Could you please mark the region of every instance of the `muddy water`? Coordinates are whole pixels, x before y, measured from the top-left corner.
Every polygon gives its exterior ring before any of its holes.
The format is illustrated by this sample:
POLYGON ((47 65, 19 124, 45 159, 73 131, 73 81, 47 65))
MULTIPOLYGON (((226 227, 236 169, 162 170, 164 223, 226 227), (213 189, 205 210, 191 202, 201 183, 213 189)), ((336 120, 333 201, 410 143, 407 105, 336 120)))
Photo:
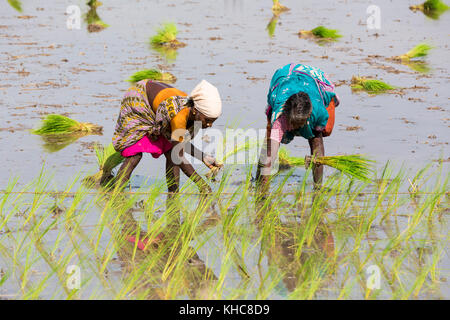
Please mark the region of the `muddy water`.
MULTIPOLYGON (((0 177, 3 187, 12 176, 19 176, 22 184, 37 176, 43 166, 55 175, 55 187, 62 186, 77 173, 95 170, 96 160, 91 148, 93 143, 108 144, 111 139, 123 94, 129 85, 125 80, 137 70, 159 66, 178 77, 177 87, 188 92, 203 78, 218 86, 224 103, 224 114, 213 126, 223 131, 227 126, 264 129, 266 96, 271 76, 277 68, 293 61, 320 67, 338 86, 336 90, 341 99, 333 134, 325 140, 326 154, 363 153, 379 161, 380 165, 389 160, 417 169, 437 158, 449 159, 448 135, 450 115, 448 90, 449 50, 449 13, 445 14, 438 20, 431 20, 419 12, 413 13, 407 8, 418 1, 378 1, 381 11, 381 29, 372 31, 366 27, 368 1, 301 1, 286 0, 282 3, 292 9, 280 16, 272 38, 266 29, 273 16, 270 10, 271 1, 176 1, 174 5, 163 1, 130 1, 108 0, 96 11, 109 28, 91 34, 83 21, 80 30, 67 30, 65 12, 68 5, 78 4, 84 13, 88 11, 83 1, 52 1, 52 5, 23 2, 24 13, 19 14, 4 1, 0 3, 0 77, 0 146, 3 164, 0 177), (104 127, 103 136, 85 136, 57 153, 47 153, 40 138, 29 133, 43 115, 50 113, 60 113, 81 121, 93 122, 104 127), (149 39, 158 25, 166 21, 175 21, 179 28, 179 39, 189 45, 178 50, 177 60, 169 62, 149 47, 149 39), (432 72, 428 74, 416 73, 407 66, 386 61, 388 57, 402 54, 424 40, 435 46, 427 60, 432 72), (373 76, 404 89, 401 94, 368 95, 364 93, 352 93, 348 85, 352 75, 373 76), (309 30, 320 24, 341 30, 343 36, 338 42, 321 45, 306 39, 299 39, 296 34, 301 29, 309 30)), ((136 171, 135 184, 147 178, 163 179, 164 161, 146 156, 136 171)), ((299 156, 310 152, 305 139, 298 138, 288 146, 292 154, 299 156)))

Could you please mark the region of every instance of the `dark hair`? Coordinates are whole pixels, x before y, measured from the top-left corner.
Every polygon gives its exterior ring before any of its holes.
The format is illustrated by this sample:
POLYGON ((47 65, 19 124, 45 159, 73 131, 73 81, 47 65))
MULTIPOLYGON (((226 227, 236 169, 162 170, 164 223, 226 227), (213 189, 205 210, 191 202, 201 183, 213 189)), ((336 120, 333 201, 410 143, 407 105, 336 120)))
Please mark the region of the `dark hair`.
POLYGON ((288 118, 290 123, 300 123, 305 121, 309 117, 312 110, 312 106, 311 101, 308 94, 304 92, 298 92, 298 93, 291 95, 285 104, 285 109, 284 111, 288 118))

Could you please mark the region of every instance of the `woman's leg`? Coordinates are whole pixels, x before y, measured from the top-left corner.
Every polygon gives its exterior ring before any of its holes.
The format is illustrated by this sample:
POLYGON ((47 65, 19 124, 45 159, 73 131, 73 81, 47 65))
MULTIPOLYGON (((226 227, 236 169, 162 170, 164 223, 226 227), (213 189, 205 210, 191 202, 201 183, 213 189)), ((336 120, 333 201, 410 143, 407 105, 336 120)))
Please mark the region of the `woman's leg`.
POLYGON ((165 153, 164 154, 166 158, 166 179, 168 190, 168 191, 172 193, 176 193, 179 191, 180 171, 180 167, 174 164, 171 159, 171 150, 170 150, 165 153))
POLYGON ((124 184, 129 181, 131 175, 133 171, 136 167, 142 158, 142 153, 139 153, 135 155, 130 157, 127 157, 122 164, 117 175, 117 180, 121 182, 121 184, 124 184))

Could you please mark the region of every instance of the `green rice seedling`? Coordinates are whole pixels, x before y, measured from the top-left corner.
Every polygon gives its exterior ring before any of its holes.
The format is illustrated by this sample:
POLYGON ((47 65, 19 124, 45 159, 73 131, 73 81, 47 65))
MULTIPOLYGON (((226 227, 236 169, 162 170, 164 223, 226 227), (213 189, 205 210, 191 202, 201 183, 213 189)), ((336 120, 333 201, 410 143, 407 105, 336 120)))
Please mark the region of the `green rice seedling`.
POLYGON ((411 59, 427 57, 428 53, 433 47, 425 43, 421 43, 416 46, 405 54, 403 55, 393 57, 394 60, 401 61, 410 61, 411 59))
POLYGON ((284 12, 290 10, 290 9, 279 3, 279 0, 273 0, 272 12, 275 14, 278 13, 284 12))
POLYGON ((8 2, 13 8, 19 12, 22 12, 22 5, 21 1, 17 0, 8 0, 8 2))
POLYGON ((88 25, 88 31, 91 32, 98 32, 110 26, 108 24, 104 23, 97 13, 97 8, 101 5, 101 1, 91 0, 87 2, 87 4, 90 8, 87 13, 85 18, 88 25))
POLYGON ((99 146, 95 146, 94 149, 96 155, 99 171, 95 174, 91 176, 86 177, 83 181, 85 184, 98 186, 102 183, 108 181, 112 178, 112 170, 124 161, 125 158, 121 155, 121 153, 116 151, 111 143, 105 147, 99 146))
POLYGON ((62 135, 73 134, 77 133, 90 134, 101 134, 103 129, 102 127, 91 123, 82 123, 67 117, 57 114, 50 114, 45 117, 42 121, 41 126, 37 129, 33 130, 32 133, 38 135, 62 135))
POLYGON ((270 37, 272 38, 274 36, 277 24, 279 19, 279 15, 274 14, 267 26, 266 29, 267 30, 270 37))
POLYGON ((443 1, 439 0, 427 0, 427 1, 420 5, 418 5, 410 6, 410 9, 414 11, 422 11, 424 14, 433 19, 437 19, 441 16, 440 15, 447 11, 450 8, 443 1))
POLYGON ((362 77, 353 76, 351 82, 351 88, 355 90, 363 90, 371 94, 374 94, 383 93, 390 90, 394 90, 396 88, 382 81, 375 79, 369 79, 362 77))
POLYGON ((163 72, 159 70, 155 69, 146 69, 148 70, 144 70, 138 71, 131 76, 127 81, 135 83, 145 79, 149 79, 168 83, 172 83, 176 82, 176 77, 172 74, 168 72, 163 72))
POLYGON ((177 36, 178 32, 177 27, 174 23, 164 23, 163 26, 158 29, 157 30, 157 34, 150 39, 150 43, 154 46, 164 46, 173 48, 177 48, 186 46, 187 45, 177 40, 177 36))
POLYGON ((279 151, 279 162, 281 166, 288 167, 304 166, 308 168, 311 162, 318 164, 326 165, 332 167, 353 178, 364 181, 372 181, 370 176, 373 172, 373 168, 374 161, 357 154, 353 155, 331 156, 319 157, 313 158, 307 155, 305 158, 297 157, 291 157, 288 150, 282 146, 279 151))
POLYGON ((302 30, 298 32, 299 37, 314 38, 323 40, 327 40, 334 41, 342 37, 342 36, 337 29, 329 29, 323 26, 319 26, 311 30, 302 30))

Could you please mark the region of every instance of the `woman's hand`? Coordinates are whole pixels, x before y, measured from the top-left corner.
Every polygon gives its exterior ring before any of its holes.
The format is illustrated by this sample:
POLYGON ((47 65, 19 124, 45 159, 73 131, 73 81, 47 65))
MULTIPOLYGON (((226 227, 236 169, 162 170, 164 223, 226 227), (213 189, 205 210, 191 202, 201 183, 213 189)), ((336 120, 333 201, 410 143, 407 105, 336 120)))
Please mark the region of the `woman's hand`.
POLYGON ((202 161, 208 168, 213 169, 214 167, 219 168, 223 167, 223 164, 219 163, 215 158, 209 155, 205 154, 204 153, 202 161))

